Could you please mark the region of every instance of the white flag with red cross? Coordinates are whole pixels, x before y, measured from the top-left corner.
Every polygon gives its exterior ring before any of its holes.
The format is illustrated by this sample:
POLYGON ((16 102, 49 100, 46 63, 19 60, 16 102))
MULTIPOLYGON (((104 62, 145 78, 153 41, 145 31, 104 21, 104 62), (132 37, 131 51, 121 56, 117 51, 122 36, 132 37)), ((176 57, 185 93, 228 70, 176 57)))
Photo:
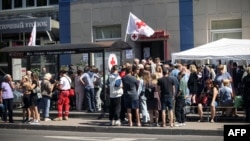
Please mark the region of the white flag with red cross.
POLYGON ((129 34, 137 34, 144 35, 148 37, 149 37, 154 34, 155 31, 150 27, 143 21, 130 12, 128 21, 126 33, 129 34))
POLYGON ((28 46, 36 46, 36 22, 34 22, 34 23, 31 35, 30 36, 28 46))

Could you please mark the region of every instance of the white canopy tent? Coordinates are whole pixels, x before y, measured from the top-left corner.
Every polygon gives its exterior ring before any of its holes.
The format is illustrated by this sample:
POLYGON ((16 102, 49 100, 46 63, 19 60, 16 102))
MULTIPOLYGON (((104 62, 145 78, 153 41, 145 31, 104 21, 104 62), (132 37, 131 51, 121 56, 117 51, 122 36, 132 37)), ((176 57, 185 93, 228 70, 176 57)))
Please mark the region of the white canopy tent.
POLYGON ((214 60, 244 60, 249 61, 250 59, 250 40, 246 39, 230 39, 224 38, 213 42, 202 45, 188 50, 176 53, 172 53, 172 61, 174 64, 176 60, 205 60, 209 59, 214 60))

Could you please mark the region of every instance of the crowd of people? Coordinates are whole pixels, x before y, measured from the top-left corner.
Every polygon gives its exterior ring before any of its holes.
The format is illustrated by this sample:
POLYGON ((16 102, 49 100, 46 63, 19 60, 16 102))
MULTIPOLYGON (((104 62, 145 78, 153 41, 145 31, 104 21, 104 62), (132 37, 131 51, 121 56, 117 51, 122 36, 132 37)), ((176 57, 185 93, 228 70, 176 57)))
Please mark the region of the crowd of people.
POLYGON ((250 122, 250 67, 239 66, 235 62, 229 65, 210 65, 208 64, 200 66, 194 63, 187 64, 175 63, 177 64, 166 63, 162 63, 159 58, 149 58, 140 60, 136 58, 131 62, 126 62, 120 66, 116 65, 112 66, 110 73, 105 75, 94 66, 78 67, 74 73, 64 69, 60 69, 58 81, 54 79, 50 73, 43 72, 40 78, 36 73, 29 71, 24 75, 19 83, 15 84, 9 74, 4 77, 5 81, 1 83, 0 106, 3 110, 3 121, 13 123, 13 90, 17 89, 23 93, 23 123, 38 124, 41 120, 48 121, 52 120, 56 121, 68 120, 73 106, 74 106, 76 111, 83 112, 84 109, 88 112, 96 112, 103 111, 104 102, 108 103, 109 119, 111 126, 119 126, 125 123, 129 126, 163 126, 178 127, 186 125, 186 112, 184 107, 188 105, 197 106, 197 112, 195 108, 191 108, 191 112, 199 114, 200 118, 197 122, 202 122, 203 118, 204 108, 209 108, 211 114, 210 123, 215 122, 216 110, 216 106, 229 106, 234 107, 222 111, 223 116, 237 116, 237 108, 243 107, 246 115, 245 118, 246 122, 250 122), (59 115, 53 119, 49 115, 54 94, 56 94, 56 107, 59 115), (243 102, 239 106, 235 106, 238 98, 242 98, 243 102), (74 96, 71 95, 71 89, 74 89, 74 96))

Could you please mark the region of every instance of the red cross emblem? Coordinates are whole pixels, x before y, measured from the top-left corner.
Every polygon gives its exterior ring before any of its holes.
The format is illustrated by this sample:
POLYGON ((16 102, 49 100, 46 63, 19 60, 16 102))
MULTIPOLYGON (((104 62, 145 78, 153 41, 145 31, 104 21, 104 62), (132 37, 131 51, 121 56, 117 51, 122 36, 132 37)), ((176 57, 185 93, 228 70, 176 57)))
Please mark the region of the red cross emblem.
POLYGON ((112 67, 117 64, 117 59, 116 55, 112 53, 112 54, 109 55, 108 64, 109 69, 111 70, 112 67))
POLYGON ((113 56, 110 62, 110 63, 113 67, 116 63, 116 60, 115 62, 114 58, 113 56))
POLYGON ((131 34, 130 38, 131 38, 132 41, 134 41, 138 40, 139 36, 138 34, 131 34))
POLYGON ((136 22, 137 27, 139 30, 142 26, 146 26, 146 25, 143 21, 140 20, 136 22))

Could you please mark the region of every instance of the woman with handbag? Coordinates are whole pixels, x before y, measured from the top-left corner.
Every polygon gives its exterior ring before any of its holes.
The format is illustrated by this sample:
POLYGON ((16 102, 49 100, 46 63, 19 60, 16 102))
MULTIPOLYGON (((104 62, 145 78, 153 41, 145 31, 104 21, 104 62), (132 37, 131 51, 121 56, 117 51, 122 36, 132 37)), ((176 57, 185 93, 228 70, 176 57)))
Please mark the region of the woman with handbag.
POLYGON ((22 90, 23 94, 23 120, 22 122, 24 123, 32 121, 30 119, 31 115, 30 108, 30 102, 31 86, 31 82, 29 81, 29 77, 26 75, 22 76, 22 78, 21 83, 19 89, 22 90))
POLYGON ((212 80, 211 79, 207 79, 205 82, 205 87, 203 89, 199 98, 198 105, 198 113, 200 117, 200 120, 197 121, 200 122, 203 120, 203 107, 205 107, 210 106, 211 114, 211 118, 210 122, 213 123, 214 121, 214 119, 216 111, 215 106, 216 108, 218 104, 217 99, 218 91, 217 87, 215 87, 212 80))
MULTIPOLYGON (((30 106, 31 114, 33 118, 33 121, 29 122, 29 124, 40 124, 40 115, 38 111, 38 94, 41 94, 41 91, 39 81, 39 76, 35 73, 33 72, 31 75, 32 82, 31 87, 32 90, 30 96, 30 106)), ((41 98, 40 96, 39 98, 41 98)))
POLYGON ((145 83, 144 81, 145 89, 150 88, 152 90, 151 95, 152 96, 147 96, 147 102, 148 108, 147 106, 150 116, 150 126, 159 126, 158 122, 159 120, 159 112, 161 109, 161 105, 159 93, 157 87, 157 74, 153 73, 152 75, 149 71, 145 71, 144 74, 144 78, 143 76, 145 83))

